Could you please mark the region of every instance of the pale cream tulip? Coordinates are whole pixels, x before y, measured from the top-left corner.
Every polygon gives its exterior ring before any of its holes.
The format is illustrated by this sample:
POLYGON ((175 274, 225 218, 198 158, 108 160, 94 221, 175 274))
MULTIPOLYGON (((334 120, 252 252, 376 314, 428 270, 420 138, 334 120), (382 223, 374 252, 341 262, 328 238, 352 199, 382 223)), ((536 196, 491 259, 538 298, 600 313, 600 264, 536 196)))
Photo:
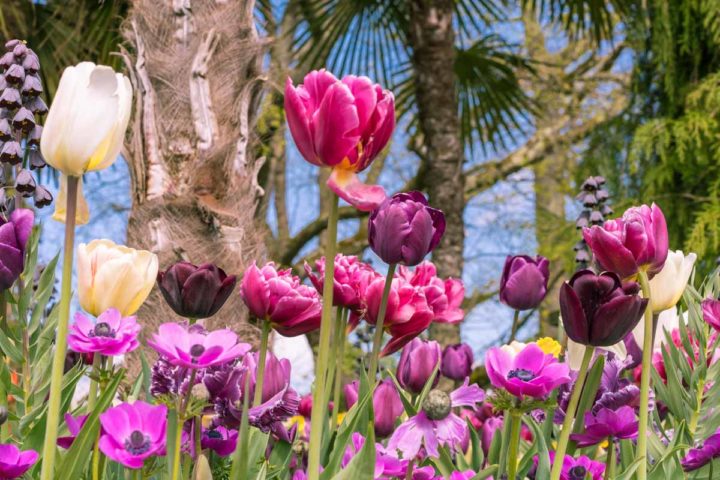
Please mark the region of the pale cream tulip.
POLYGON ((500 348, 514 356, 524 349, 527 345, 526 343, 517 341, 518 340, 513 340, 511 343, 503 345, 500 348))
MULTIPOLYGON (((65 223, 66 219, 67 195, 67 177, 61 174, 60 183, 60 187, 57 198, 55 202, 55 210, 52 218, 57 221, 65 223)), ((82 178, 78 178, 76 214, 75 218, 76 225, 83 225, 89 223, 89 208, 83 193, 82 178)))
POLYGON ((690 253, 685 256, 681 250, 676 251, 669 251, 667 259, 661 272, 653 277, 650 281, 651 299, 651 306, 653 313, 658 313, 671 308, 675 306, 680 299, 684 291, 687 284, 697 257, 695 253, 690 253))
POLYGON ((129 248, 106 239, 100 239, 79 245, 77 255, 78 290, 81 307, 90 314, 97 316, 111 307, 118 309, 123 316, 133 315, 146 299, 154 285, 158 270, 158 259, 156 255, 148 251, 129 248))
POLYGON ((90 62, 83 62, 75 66, 69 67, 64 71, 44 125, 41 141, 41 151, 46 162, 66 175, 79 176, 89 171, 104 169, 111 165, 119 155, 131 113, 132 89, 130 82, 126 76, 114 72, 110 67, 98 65, 90 62))

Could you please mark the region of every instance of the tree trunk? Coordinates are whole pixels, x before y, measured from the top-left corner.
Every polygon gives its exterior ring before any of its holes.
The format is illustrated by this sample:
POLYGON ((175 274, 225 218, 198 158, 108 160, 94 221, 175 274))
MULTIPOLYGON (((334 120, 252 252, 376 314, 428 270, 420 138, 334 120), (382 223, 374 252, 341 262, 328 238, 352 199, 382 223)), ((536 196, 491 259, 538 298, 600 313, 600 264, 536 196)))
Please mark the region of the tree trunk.
MULTIPOLYGON (((153 251, 159 256, 161 270, 180 259, 196 263, 213 262, 230 273, 241 275, 249 261, 263 258, 264 249, 259 227, 254 218, 258 200, 264 194, 256 180, 263 161, 252 156, 253 125, 261 94, 260 82, 262 47, 253 19, 254 0, 133 0, 124 34, 133 51, 122 51, 135 91, 134 119, 127 147, 127 158, 132 176, 133 204, 128 227, 128 245, 153 251)), ((246 321, 240 295, 234 294, 216 316, 207 321, 207 327, 228 326, 246 340, 254 341, 258 335, 246 321)), ((138 314, 142 321, 145 335, 152 334, 160 323, 177 319, 155 288, 138 314)))
MULTIPOLYGON (((455 53, 453 17, 454 5, 453 0, 411 0, 409 35, 415 79, 415 90, 420 130, 423 138, 427 168, 424 180, 433 207, 443 210, 446 216, 447 225, 444 237, 433 253, 433 261, 437 266, 439 276, 461 278, 463 268, 464 225, 463 214, 465 205, 464 200, 463 150, 458 117, 458 101, 454 71, 455 53)), ((433 324, 430 331, 432 337, 444 345, 460 342, 459 325, 433 324)))

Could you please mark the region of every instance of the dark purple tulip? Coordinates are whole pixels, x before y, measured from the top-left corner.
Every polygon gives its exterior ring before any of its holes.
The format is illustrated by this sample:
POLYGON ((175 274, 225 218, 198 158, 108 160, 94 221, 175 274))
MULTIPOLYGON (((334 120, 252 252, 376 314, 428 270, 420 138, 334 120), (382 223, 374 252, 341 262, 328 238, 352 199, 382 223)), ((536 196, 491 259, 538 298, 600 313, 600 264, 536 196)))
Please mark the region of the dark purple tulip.
POLYGON ((236 282, 236 277, 232 275, 228 276, 223 270, 212 264, 204 264, 197 266, 188 262, 182 261, 173 265, 164 272, 158 272, 158 285, 163 296, 170 307, 179 315, 187 318, 200 319, 212 316, 222 307, 234 289, 236 282))
POLYGON ((24 255, 27 242, 32 230, 34 219, 34 211, 27 209, 18 209, 13 211, 8 220, 0 219, 0 290, 8 289, 17 279, 22 272, 24 267, 24 255))
POLYGON ((634 282, 622 284, 617 274, 608 272, 597 275, 589 270, 581 270, 574 275, 569 282, 564 283, 560 291, 560 307, 563 324, 569 338, 580 344, 601 347, 613 345, 623 339, 638 323, 649 301, 638 296, 639 286, 634 282))
POLYGON ((686 472, 697 470, 710 462, 714 459, 720 457, 720 429, 709 437, 700 445, 695 448, 690 449, 685 457, 681 461, 682 468, 686 472))
POLYGON ((549 261, 540 255, 534 259, 526 255, 508 256, 505 262, 500 285, 500 299, 503 303, 516 310, 527 310, 537 308, 546 295, 549 276, 549 261))
POLYGON ((474 358, 472 348, 467 344, 462 343, 454 345, 448 345, 444 350, 442 356, 441 369, 442 375, 453 380, 461 381, 470 376, 472 370, 472 366, 474 358))
MULTIPOLYGON (((441 360, 441 346, 435 341, 425 341, 418 338, 415 338, 403 348, 397 368, 396 375, 399 382, 402 387, 409 392, 417 394, 421 392, 437 365, 441 360)), ((436 386, 439 379, 437 375, 432 386, 436 386)))
POLYGON ((398 193, 384 200, 382 204, 372 212, 369 219, 368 230, 370 247, 382 260, 389 264, 401 264, 412 266, 419 264, 438 244, 445 230, 445 218, 442 211, 429 207, 427 199, 422 193, 414 191, 406 193, 398 193))
POLYGON ((631 439, 637 437, 638 433, 638 421, 634 409, 628 406, 624 406, 616 410, 612 410, 607 408, 602 408, 595 414, 587 412, 584 419, 585 427, 584 432, 580 434, 571 434, 570 438, 577 443, 578 447, 582 448, 598 444, 610 437, 618 439, 631 439))
POLYGON ((598 262, 603 269, 614 272, 624 279, 634 276, 641 268, 645 268, 650 278, 661 271, 664 266, 668 253, 668 232, 665 218, 658 205, 652 204, 652 206, 643 205, 639 207, 631 207, 618 219, 606 221, 603 226, 595 226, 583 229, 583 236, 598 262))

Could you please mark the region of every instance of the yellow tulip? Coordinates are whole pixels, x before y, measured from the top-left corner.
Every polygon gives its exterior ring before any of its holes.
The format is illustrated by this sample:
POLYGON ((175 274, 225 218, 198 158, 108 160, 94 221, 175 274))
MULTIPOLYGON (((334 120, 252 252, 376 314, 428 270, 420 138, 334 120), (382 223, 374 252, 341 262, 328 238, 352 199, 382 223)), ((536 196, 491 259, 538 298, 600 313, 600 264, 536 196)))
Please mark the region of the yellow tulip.
POLYGON ((132 315, 138 310, 149 294, 156 280, 158 269, 158 259, 156 255, 148 251, 129 248, 106 239, 100 239, 79 245, 77 255, 78 291, 81 308, 96 317, 109 308, 116 308, 124 316, 132 315))
MULTIPOLYGON (((61 175, 60 182, 60 187, 57 198, 55 202, 55 211, 52 217, 55 220, 64 223, 66 222, 67 186, 67 178, 65 175, 61 175)), ((83 225, 88 223, 89 219, 89 207, 83 194, 82 181, 81 177, 78 182, 76 214, 76 225, 83 225)))
POLYGON ((46 162, 66 175, 79 176, 89 171, 104 169, 111 165, 119 155, 130 116, 132 96, 132 88, 128 78, 113 71, 110 67, 98 65, 90 62, 83 62, 75 66, 68 67, 64 71, 44 125, 41 141, 41 150, 46 162))

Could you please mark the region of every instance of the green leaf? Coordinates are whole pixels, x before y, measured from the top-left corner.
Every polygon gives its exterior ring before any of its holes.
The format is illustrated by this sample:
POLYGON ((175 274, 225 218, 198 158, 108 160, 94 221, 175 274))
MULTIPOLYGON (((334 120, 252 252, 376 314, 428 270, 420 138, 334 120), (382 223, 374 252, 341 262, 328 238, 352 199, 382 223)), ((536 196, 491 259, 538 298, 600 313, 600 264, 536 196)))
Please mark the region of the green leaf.
POLYGON ((467 425, 470 433, 471 446, 472 450, 471 462, 471 466, 474 471, 478 471, 482 466, 484 459, 484 455, 479 437, 477 431, 470 421, 471 420, 466 420, 467 425))
MULTIPOLYGON (((579 433, 583 430, 584 424, 583 420, 586 412, 591 408, 594 403, 595 399, 601 380, 605 363, 605 356, 602 355, 597 357, 591 369, 589 370, 578 405, 575 418, 580 420, 574 422, 572 433, 579 433)), ((571 440, 568 444, 567 451, 567 455, 574 455, 576 448, 576 442, 571 440)))
POLYGON ((411 417, 417 414, 417 409, 416 409, 406 391, 403 389, 398 380, 391 370, 387 370, 388 374, 394 383, 397 390, 399 394, 405 410, 406 414, 411 417))
POLYGON ((525 423, 532 429, 535 442, 536 447, 537 445, 538 464, 536 476, 537 479, 550 478, 550 473, 551 469, 548 449, 542 430, 537 424, 537 423, 528 418, 525 418, 525 423))
POLYGON ((479 472, 474 476, 470 479, 473 480, 484 480, 494 475, 498 470, 498 466, 496 465, 492 465, 479 472))
POLYGON ((63 459, 59 469, 57 471, 57 478, 81 478, 83 472, 89 460, 88 452, 92 450, 99 433, 100 424, 99 419, 100 414, 106 410, 110 405, 115 397, 116 392, 123 379, 125 373, 125 369, 120 369, 112 378, 98 399, 94 409, 89 415, 83 427, 63 459))
POLYGON ((54 288, 55 280, 55 272, 59 256, 59 252, 48 264, 43 271, 40 277, 33 299, 34 304, 28 329, 30 336, 34 335, 40 325, 40 322, 46 309, 54 288))
POLYGON ((0 350, 15 363, 19 364, 23 364, 23 356, 19 349, 15 346, 13 342, 6 336, 4 332, 0 328, 0 350))

